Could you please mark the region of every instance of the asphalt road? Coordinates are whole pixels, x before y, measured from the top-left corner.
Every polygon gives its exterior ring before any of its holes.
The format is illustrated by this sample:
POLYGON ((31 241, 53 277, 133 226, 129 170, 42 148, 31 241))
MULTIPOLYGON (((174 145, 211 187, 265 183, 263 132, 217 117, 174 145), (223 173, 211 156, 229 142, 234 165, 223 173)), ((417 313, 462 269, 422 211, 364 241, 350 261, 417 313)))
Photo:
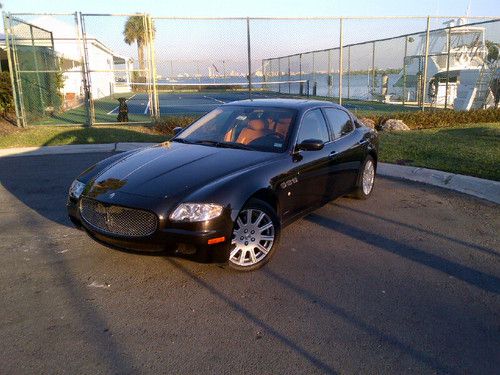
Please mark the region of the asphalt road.
POLYGON ((0 373, 150 373, 271 374, 340 373, 443 373, 494 374, 500 370, 500 206, 434 187, 379 178, 370 201, 340 199, 284 229, 281 248, 269 265, 255 273, 243 274, 174 257, 133 254, 106 248, 71 226, 65 215, 66 190, 74 177, 87 166, 107 155, 101 153, 0 159, 0 288, 0 373))

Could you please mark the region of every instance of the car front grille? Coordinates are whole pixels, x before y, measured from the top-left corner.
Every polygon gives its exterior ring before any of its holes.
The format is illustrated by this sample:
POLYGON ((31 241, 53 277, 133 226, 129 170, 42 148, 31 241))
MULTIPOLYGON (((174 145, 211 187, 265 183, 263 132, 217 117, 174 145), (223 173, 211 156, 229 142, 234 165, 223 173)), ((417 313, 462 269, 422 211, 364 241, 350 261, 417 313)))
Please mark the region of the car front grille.
POLYGON ((147 236, 153 233, 157 228, 157 218, 155 214, 144 210, 134 209, 113 205, 104 204, 95 200, 83 197, 80 202, 80 210, 81 216, 87 224, 96 229, 103 232, 115 235, 123 236, 136 237, 147 236))

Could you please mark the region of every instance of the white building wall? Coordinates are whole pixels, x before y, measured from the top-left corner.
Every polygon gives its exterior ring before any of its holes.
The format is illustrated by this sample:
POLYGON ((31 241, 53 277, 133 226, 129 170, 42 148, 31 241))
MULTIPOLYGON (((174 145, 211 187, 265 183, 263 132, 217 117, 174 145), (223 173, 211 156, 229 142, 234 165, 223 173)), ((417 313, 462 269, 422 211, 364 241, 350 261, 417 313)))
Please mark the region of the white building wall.
POLYGON ((114 92, 114 75, 111 71, 113 68, 113 55, 105 51, 101 48, 93 41, 89 41, 88 46, 88 53, 89 59, 88 64, 90 72, 91 85, 92 95, 94 99, 97 99, 112 95, 114 92))

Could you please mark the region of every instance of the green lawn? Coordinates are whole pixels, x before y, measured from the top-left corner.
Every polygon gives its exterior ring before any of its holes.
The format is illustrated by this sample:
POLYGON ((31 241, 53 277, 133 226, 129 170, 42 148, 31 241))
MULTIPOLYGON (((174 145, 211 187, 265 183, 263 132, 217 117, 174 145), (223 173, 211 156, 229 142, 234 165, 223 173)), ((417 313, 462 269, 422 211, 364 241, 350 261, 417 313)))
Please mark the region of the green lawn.
MULTIPOLYGON (((500 123, 481 123, 447 128, 441 128, 389 133, 380 133, 380 160, 385 162, 424 167, 468 175, 500 181, 500 123)), ((67 126, 39 126, 13 131, 4 135, 0 135, 0 148, 31 146, 127 142, 161 142, 166 140, 169 136, 158 134, 149 127, 141 126, 132 126, 110 125, 90 128, 67 126)))
POLYGON ((92 128, 64 126, 40 126, 23 129, 13 132, 9 134, 0 136, 0 148, 31 146, 51 146, 56 145, 79 144, 105 143, 128 142, 164 142, 168 137, 164 135, 155 134, 150 128, 141 126, 125 126, 113 125, 111 126, 96 126, 92 128))
POLYGON ((443 128, 407 131, 408 132, 380 133, 380 160, 385 162, 424 167, 434 169, 500 181, 500 123, 480 123, 449 128, 443 128))

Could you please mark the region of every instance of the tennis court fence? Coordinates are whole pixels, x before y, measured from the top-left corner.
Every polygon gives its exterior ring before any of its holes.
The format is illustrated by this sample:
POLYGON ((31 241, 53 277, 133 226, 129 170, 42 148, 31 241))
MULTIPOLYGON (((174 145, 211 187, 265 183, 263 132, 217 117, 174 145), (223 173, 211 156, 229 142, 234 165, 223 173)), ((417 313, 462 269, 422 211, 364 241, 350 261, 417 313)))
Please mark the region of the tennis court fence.
POLYGON ((199 116, 224 103, 244 99, 277 98, 315 98, 337 102, 355 110, 393 111, 443 109, 466 110, 497 105, 500 92, 499 58, 500 38, 500 17, 482 17, 458 16, 226 18, 163 17, 147 14, 95 14, 76 12, 72 13, 4 13, 5 38, 2 48, 2 69, 9 70, 13 86, 18 126, 53 124, 61 125, 128 124, 149 124, 165 116, 199 116))

